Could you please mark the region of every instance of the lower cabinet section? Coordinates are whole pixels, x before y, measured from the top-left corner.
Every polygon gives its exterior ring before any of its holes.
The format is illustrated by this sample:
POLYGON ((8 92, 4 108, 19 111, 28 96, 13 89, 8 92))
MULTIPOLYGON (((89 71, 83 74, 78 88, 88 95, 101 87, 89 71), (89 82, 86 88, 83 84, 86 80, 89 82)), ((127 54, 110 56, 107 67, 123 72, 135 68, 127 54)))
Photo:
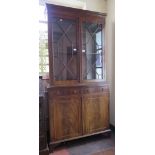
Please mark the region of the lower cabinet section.
POLYGON ((96 134, 110 131, 109 128, 109 92, 107 87, 103 86, 86 86, 66 87, 56 86, 48 89, 49 111, 49 115, 50 137, 50 143, 53 144, 69 140, 96 134))

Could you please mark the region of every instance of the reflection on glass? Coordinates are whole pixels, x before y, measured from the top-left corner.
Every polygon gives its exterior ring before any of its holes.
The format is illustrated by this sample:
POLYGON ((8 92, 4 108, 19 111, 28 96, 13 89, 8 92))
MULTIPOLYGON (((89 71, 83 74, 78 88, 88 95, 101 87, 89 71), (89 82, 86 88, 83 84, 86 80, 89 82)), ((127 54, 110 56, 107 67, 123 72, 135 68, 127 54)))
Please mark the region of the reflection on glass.
POLYGON ((54 62, 54 74, 55 80, 76 80, 77 78, 77 58, 76 39, 76 24, 74 20, 71 20, 59 18, 53 18, 53 22, 52 26, 53 32, 53 36, 54 62))
POLYGON ((101 24, 89 23, 83 23, 82 30, 82 44, 83 62, 83 70, 82 68, 83 74, 83 79, 87 80, 88 79, 103 79, 103 48, 102 41, 103 43, 102 36, 102 26, 101 24))

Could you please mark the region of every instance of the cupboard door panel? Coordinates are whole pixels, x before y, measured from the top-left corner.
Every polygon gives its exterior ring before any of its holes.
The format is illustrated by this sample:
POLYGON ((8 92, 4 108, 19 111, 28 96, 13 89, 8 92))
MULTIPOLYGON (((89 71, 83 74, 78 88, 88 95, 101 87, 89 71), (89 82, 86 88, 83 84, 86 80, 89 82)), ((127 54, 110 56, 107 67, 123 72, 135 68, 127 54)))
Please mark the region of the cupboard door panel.
POLYGON ((83 124, 83 134, 90 134, 92 133, 101 131, 108 128, 109 115, 108 110, 108 96, 104 95, 105 96, 97 95, 88 95, 83 97, 82 98, 82 108, 83 114, 82 112, 83 124))
POLYGON ((52 103, 50 103, 50 118, 53 118, 51 119, 50 120, 50 125, 51 141, 63 140, 81 135, 81 102, 80 97, 76 96, 62 96, 64 97, 58 96, 60 97, 54 97, 52 101, 52 103))

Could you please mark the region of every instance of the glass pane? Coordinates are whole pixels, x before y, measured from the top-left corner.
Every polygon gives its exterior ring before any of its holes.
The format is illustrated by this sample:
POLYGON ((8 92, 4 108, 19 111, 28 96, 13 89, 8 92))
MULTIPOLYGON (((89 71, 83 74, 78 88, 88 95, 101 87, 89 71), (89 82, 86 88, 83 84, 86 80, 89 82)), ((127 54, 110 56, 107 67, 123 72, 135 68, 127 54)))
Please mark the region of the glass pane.
POLYGON ((103 38, 102 25, 100 24, 83 22, 82 27, 82 60, 83 58, 82 65, 83 79, 87 80, 96 79, 103 79, 103 43, 102 43, 103 41, 102 36, 103 38))
POLYGON ((40 56, 39 63, 40 64, 44 65, 48 65, 49 63, 49 58, 46 56, 40 56))
POLYGON ((43 75, 42 76, 46 74, 47 73, 49 73, 49 65, 44 65, 40 64, 39 67, 39 75, 43 75))
POLYGON ((39 23, 40 27, 39 32, 39 66, 40 64, 39 69, 39 75, 43 75, 42 76, 46 73, 47 73, 49 69, 47 69, 47 67, 49 68, 48 63, 49 65, 48 50, 48 40, 47 36, 48 38, 47 31, 47 23, 39 23), (46 67, 44 66, 47 65, 46 67))
POLYGON ((102 79, 102 68, 96 68, 96 79, 102 79))
POLYGON ((78 77, 77 66, 77 62, 78 56, 76 46, 76 22, 73 20, 64 19, 60 18, 53 18, 53 22, 52 26, 53 32, 53 40, 54 58, 54 76, 55 80, 76 80, 78 77))
POLYGON ((42 76, 43 76, 49 72, 49 67, 48 63, 49 65, 48 50, 48 37, 47 20, 47 12, 46 8, 45 3, 41 3, 41 2, 40 0, 39 7, 39 75, 42 76))

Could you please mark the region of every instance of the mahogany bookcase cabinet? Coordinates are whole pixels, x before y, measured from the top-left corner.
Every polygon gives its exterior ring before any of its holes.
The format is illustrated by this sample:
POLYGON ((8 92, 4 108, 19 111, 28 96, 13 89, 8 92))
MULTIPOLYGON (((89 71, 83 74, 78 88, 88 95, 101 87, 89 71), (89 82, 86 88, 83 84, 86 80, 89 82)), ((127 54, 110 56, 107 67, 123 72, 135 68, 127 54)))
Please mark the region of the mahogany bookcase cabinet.
POLYGON ((105 69, 106 61, 105 63, 104 34, 105 20, 106 14, 77 9, 49 4, 47 4, 48 20, 48 38, 49 60, 49 69, 50 85, 48 89, 49 118, 50 144, 50 149, 52 149, 55 144, 66 141, 80 138, 101 133, 106 133, 110 132, 109 125, 109 90, 108 85, 105 79, 105 69))

